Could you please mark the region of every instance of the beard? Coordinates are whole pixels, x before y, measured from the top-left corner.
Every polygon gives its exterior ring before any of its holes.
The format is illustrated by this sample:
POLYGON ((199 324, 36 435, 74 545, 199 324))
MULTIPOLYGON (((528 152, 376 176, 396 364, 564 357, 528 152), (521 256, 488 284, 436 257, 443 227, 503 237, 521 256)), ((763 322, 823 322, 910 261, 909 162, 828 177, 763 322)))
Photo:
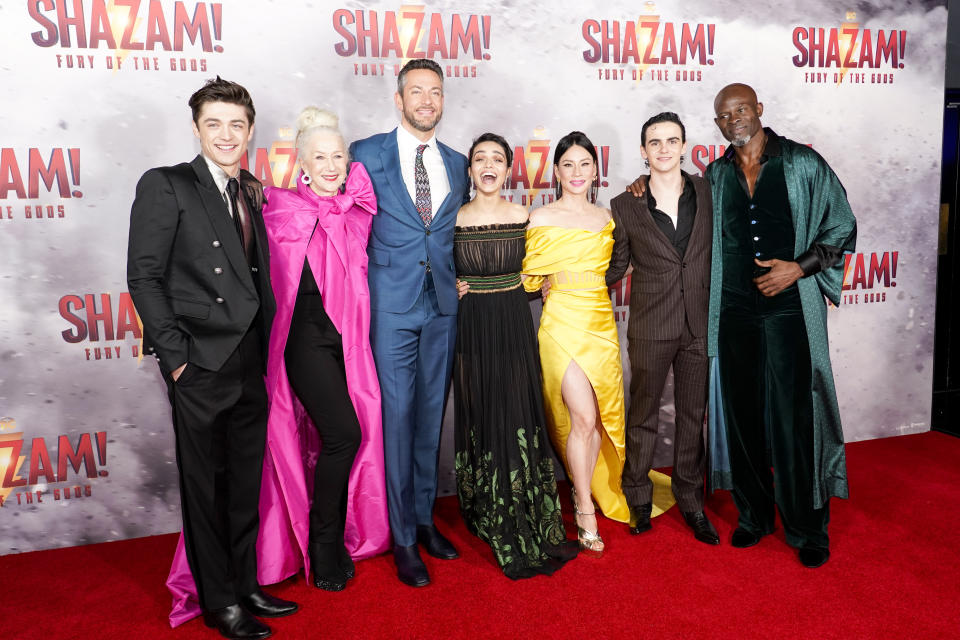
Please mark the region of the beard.
POLYGON ((403 109, 403 116, 407 123, 419 131, 426 132, 432 131, 438 124, 442 116, 442 110, 435 110, 435 117, 429 120, 418 120, 414 111, 403 109))
POLYGON ((741 137, 732 139, 731 142, 732 146, 737 147, 742 147, 746 145, 752 138, 752 136, 741 137))

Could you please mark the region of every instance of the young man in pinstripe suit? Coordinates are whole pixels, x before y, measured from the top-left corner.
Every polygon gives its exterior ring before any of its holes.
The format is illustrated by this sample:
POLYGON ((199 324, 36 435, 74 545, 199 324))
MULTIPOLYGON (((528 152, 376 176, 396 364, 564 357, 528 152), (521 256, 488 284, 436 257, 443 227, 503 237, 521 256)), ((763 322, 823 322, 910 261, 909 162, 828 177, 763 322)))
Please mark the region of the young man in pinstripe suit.
POLYGON ((631 533, 639 534, 651 529, 652 483, 649 478, 658 431, 660 400, 668 371, 674 367, 676 424, 672 489, 686 523, 690 526, 697 540, 712 545, 719 544, 718 534, 703 512, 705 456, 703 426, 707 396, 708 361, 706 353, 706 336, 712 231, 712 206, 710 188, 704 179, 690 175, 680 169, 686 147, 685 128, 675 113, 665 112, 650 118, 641 129, 642 154, 650 170, 646 192, 639 198, 626 191, 612 201, 615 244, 606 279, 609 286, 623 277, 629 265, 633 265, 628 328, 628 352, 631 364, 630 405, 627 423, 626 462, 621 483, 631 509, 631 533))

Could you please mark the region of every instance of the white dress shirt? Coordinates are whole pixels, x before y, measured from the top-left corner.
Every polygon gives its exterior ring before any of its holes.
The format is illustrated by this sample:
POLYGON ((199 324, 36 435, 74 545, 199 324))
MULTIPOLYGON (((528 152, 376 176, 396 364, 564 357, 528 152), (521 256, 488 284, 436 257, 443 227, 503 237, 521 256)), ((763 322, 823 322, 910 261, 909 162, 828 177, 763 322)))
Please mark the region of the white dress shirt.
POLYGON ((432 212, 435 216, 437 211, 450 191, 449 183, 443 159, 438 147, 435 134, 426 142, 422 142, 400 124, 397 128, 397 136, 398 152, 402 177, 412 202, 416 204, 415 162, 418 145, 428 144, 423 153, 423 162, 429 179, 431 196, 432 212))
POLYGON ((227 193, 227 185, 229 180, 238 176, 228 176, 222 168, 205 155, 201 154, 206 162, 207 166, 211 173, 218 190, 227 205, 228 213, 233 217, 234 213, 232 209, 232 204, 227 193))

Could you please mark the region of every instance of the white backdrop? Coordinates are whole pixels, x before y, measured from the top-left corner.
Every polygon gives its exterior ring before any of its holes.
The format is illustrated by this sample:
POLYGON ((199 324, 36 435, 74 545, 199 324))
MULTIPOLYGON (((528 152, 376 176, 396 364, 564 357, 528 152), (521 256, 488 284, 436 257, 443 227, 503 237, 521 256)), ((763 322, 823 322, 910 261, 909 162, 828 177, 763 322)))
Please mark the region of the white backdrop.
MULTIPOLYGON (((661 110, 677 111, 688 128, 687 170, 698 174, 725 144, 712 122, 712 98, 723 85, 737 80, 755 86, 765 107, 763 122, 781 134, 812 145, 830 162, 846 187, 859 223, 858 253, 850 260, 842 308, 830 310, 831 348, 847 441, 926 431, 930 416, 936 241, 946 18, 944 0, 858 2, 856 15, 832 2, 696 0, 655 2, 611 1, 596 10, 590 2, 432 2, 427 5, 393 5, 354 1, 297 3, 162 1, 116 4, 111 0, 29 0, 0 4, 0 79, 5 90, 0 117, 0 293, 4 319, 0 345, 0 554, 167 532, 179 529, 179 506, 169 409, 155 362, 137 359, 139 331, 125 286, 125 248, 134 183, 147 168, 189 160, 200 150, 190 130, 189 95, 216 73, 248 87, 258 111, 249 167, 267 183, 290 184, 292 124, 301 107, 314 103, 337 112, 348 140, 391 129, 399 122, 392 99, 396 71, 407 56, 432 56, 446 69, 446 107, 438 137, 461 152, 483 130, 504 134, 519 150, 510 197, 534 207, 545 202, 554 142, 573 129, 584 130, 601 149, 604 203, 644 169, 638 148, 641 122, 661 110)), ((441 465, 441 491, 453 489, 448 414, 441 465)), ((670 444, 670 403, 664 407, 663 444, 670 444)), ((625 319, 624 289, 614 293, 619 320, 625 319)))

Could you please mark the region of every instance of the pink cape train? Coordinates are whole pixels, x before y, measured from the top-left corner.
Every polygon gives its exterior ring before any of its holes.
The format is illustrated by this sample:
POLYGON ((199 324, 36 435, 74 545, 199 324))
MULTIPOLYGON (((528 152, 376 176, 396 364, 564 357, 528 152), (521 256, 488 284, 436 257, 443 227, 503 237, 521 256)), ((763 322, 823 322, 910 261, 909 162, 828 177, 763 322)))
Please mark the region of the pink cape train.
MULTIPOLYGON (((283 356, 305 256, 319 280, 324 308, 342 336, 348 391, 364 435, 350 475, 345 544, 355 560, 386 552, 390 543, 385 486, 379 385, 369 341, 370 312, 366 246, 377 202, 368 174, 360 163, 352 163, 343 194, 324 199, 297 179, 297 191, 267 187, 264 218, 269 240, 271 277, 277 308, 270 336, 266 383, 270 403, 261 493, 259 502, 258 579, 261 585, 279 582, 303 569, 309 577, 308 540, 313 471, 320 445, 318 434, 289 386, 283 356)), ((174 627, 200 614, 195 584, 187 562, 181 534, 166 584, 174 599, 169 621, 174 627)))

